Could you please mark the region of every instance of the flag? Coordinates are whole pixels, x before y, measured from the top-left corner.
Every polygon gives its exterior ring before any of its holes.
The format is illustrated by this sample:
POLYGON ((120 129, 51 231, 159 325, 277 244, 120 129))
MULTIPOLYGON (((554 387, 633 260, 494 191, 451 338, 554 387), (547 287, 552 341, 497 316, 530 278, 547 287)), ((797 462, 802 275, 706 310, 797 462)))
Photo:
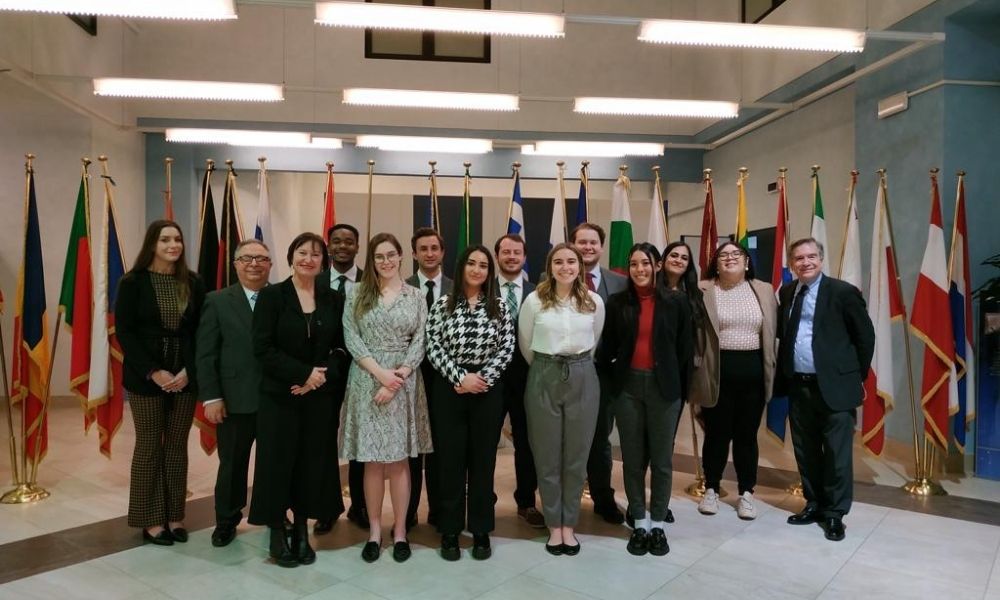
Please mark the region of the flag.
POLYGON ((953 424, 953 433, 956 446, 964 451, 967 425, 975 417, 975 390, 974 379, 975 367, 972 319, 973 321, 970 269, 964 187, 964 173, 959 174, 949 269, 951 317, 955 351, 955 373, 957 393, 957 410, 953 424))
MULTIPOLYGON (((274 252, 276 251, 271 224, 269 193, 269 187, 265 162, 261 159, 258 175, 258 185, 259 195, 257 217, 254 234, 254 239, 260 241, 274 252)), ((276 270, 272 269, 270 273, 269 279, 271 283, 275 283, 277 280, 276 270)))
POLYGON ((507 228, 507 234, 516 234, 524 238, 525 234, 524 229, 524 218, 523 201, 521 196, 519 171, 515 170, 513 177, 513 186, 511 199, 509 209, 509 214, 507 228))
POLYGON ((238 282, 233 262, 235 255, 235 247, 243 240, 242 223, 238 208, 236 185, 236 172, 231 166, 228 172, 225 186, 220 228, 219 250, 218 254, 217 289, 222 289, 238 282))
POLYGON ((916 288, 910 325, 912 332, 925 344, 921 389, 921 405, 923 409, 925 436, 946 453, 948 447, 948 417, 958 411, 957 392, 953 375, 955 350, 950 310, 949 285, 937 176, 931 173, 931 208, 928 238, 916 288))
MULTIPOLYGON (((818 175, 818 167, 814 167, 812 176, 813 184, 813 194, 814 198, 813 207, 813 213, 811 225, 811 237, 821 244, 825 251, 828 251, 826 229, 822 199, 818 175)), ((823 261, 822 271, 824 275, 829 275, 829 261, 823 261)))
POLYGON ((872 235, 869 287, 867 310, 876 334, 874 357, 868 375, 864 381, 864 395, 862 417, 862 441, 866 448, 878 457, 884 449, 884 425, 886 416, 894 407, 892 321, 902 318, 905 312, 896 274, 896 266, 893 243, 889 226, 886 183, 882 178, 877 194, 872 235))
POLYGON ((210 181, 213 166, 209 166, 206 170, 202 184, 200 203, 199 240, 199 249, 198 272, 207 291, 217 290, 219 246, 219 235, 210 181))
POLYGON ((706 198, 703 211, 703 218, 699 249, 698 265, 700 274, 703 274, 707 270, 716 247, 718 237, 716 219, 714 208, 714 197, 711 177, 707 172, 704 180, 706 193, 706 198))
POLYGON ((328 233, 330 229, 336 222, 333 170, 333 163, 327 163, 327 177, 326 190, 324 196, 324 206, 322 234, 327 242, 329 242, 328 233))
POLYGON ((611 224, 609 238, 609 269, 626 275, 628 269, 629 258, 628 253, 633 244, 632 224, 629 205, 630 181, 622 170, 613 187, 611 214, 611 224))
POLYGON ((847 221, 842 253, 837 277, 850 283, 860 290, 862 289, 862 275, 859 224, 856 195, 857 178, 858 172, 852 171, 849 192, 849 202, 847 212, 847 221))
POLYGON ((40 226, 37 207, 33 169, 29 165, 26 180, 23 257, 18 276, 15 304, 13 347, 12 403, 21 402, 23 429, 26 433, 25 454, 30 461, 42 461, 47 451, 47 421, 43 404, 47 402, 50 361, 40 226))
POLYGON ((69 379, 70 389, 80 401, 85 413, 84 424, 86 429, 90 424, 86 414, 90 365, 91 324, 93 304, 93 284, 91 268, 89 183, 86 164, 83 169, 68 242, 59 302, 59 310, 72 337, 70 352, 69 379))
POLYGON ((123 420, 124 394, 122 372, 123 352, 116 336, 115 321, 115 304, 119 282, 125 272, 124 254, 119 238, 110 179, 105 179, 105 202, 101 237, 99 242, 97 279, 94 295, 93 334, 90 350, 90 383, 87 402, 89 420, 98 424, 100 452, 110 459, 112 441, 123 420))
POLYGON ((466 168, 464 182, 464 187, 463 198, 460 209, 458 237, 457 242, 456 256, 460 256, 470 243, 470 224, 471 178, 468 165, 466 168))
MULTIPOLYGON (((788 220, 786 178, 783 170, 778 179, 778 191, 777 212, 774 245, 774 254, 771 277, 772 288, 776 297, 782 285, 793 280, 787 261, 788 233, 789 227, 788 220)), ((786 434, 786 427, 789 411, 789 398, 785 396, 774 396, 767 405, 766 424, 766 429, 780 445, 784 445, 786 434)))
POLYGON ((440 232, 440 219, 438 203, 438 196, 436 182, 436 169, 432 164, 432 170, 429 178, 430 182, 430 199, 428 227, 440 232))
POLYGON ((550 227, 549 242, 549 248, 550 250, 560 243, 565 243, 567 239, 565 203, 564 172, 564 166, 560 162, 557 166, 556 188, 554 198, 552 216, 550 227))
POLYGON ((578 195, 578 200, 574 220, 570 228, 571 230, 583 223, 588 222, 589 217, 588 196, 588 190, 589 182, 586 163, 581 166, 580 175, 580 185, 578 195))
POLYGON ((745 190, 745 180, 747 176, 745 170, 741 170, 737 183, 737 215, 735 233, 736 244, 749 253, 749 240, 747 232, 747 214, 745 190))
POLYGON ((650 215, 647 237, 647 242, 656 247, 659 252, 663 251, 669 241, 669 233, 668 223, 663 198, 658 167, 655 171, 655 175, 651 201, 651 217, 650 215))

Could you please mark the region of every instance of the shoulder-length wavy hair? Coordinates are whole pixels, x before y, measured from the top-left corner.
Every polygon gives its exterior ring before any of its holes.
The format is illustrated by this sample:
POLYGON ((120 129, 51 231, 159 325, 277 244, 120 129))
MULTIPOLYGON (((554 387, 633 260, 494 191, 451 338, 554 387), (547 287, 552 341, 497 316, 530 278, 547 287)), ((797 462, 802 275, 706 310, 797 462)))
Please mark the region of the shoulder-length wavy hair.
POLYGON ((381 295, 381 288, 375 264, 375 252, 377 247, 383 243, 388 242, 394 247, 399 255, 400 265, 402 261, 402 246, 396 237, 390 233, 383 232, 375 235, 368 243, 365 266, 361 279, 356 288, 354 309, 354 318, 359 321, 364 315, 375 307, 381 295))
POLYGON ((687 298, 691 309, 695 325, 700 326, 704 321, 704 310, 703 293, 698 285, 698 276, 695 261, 696 256, 688 244, 682 241, 676 241, 667 245, 664 250, 662 256, 663 265, 661 271, 659 281, 661 294, 671 293, 666 271, 666 261, 671 251, 679 247, 685 247, 689 257, 688 266, 679 279, 677 291, 684 294, 687 298))
POLYGON ((582 256, 578 250, 572 245, 567 243, 560 243, 551 249, 547 256, 545 266, 545 275, 543 279, 537 286, 535 290, 542 304, 543 309, 555 308, 559 302, 556 291, 556 285, 552 270, 552 262, 556 253, 563 250, 571 250, 576 257, 579 267, 578 277, 574 280, 570 296, 573 300, 576 310, 587 313, 596 311, 596 304, 591 297, 585 282, 585 274, 582 256))
POLYGON ((480 252, 486 257, 488 265, 488 272, 487 279, 481 287, 480 292, 483 296, 488 317, 492 320, 500 319, 501 314, 500 303, 497 285, 495 263, 488 249, 482 245, 470 245, 460 255, 457 260, 454 274, 452 292, 448 297, 446 304, 446 310, 449 315, 453 313, 460 300, 465 302, 465 289, 466 283, 465 272, 467 263, 474 252, 480 252))
POLYGON ((171 220, 161 219, 151 222, 147 229, 139 252, 128 274, 129 275, 150 269, 155 257, 156 247, 159 241, 163 229, 170 227, 175 228, 180 235, 182 245, 180 254, 174 266, 174 271, 173 275, 177 283, 179 306, 181 312, 185 311, 191 292, 191 280, 195 275, 189 270, 186 260, 186 243, 182 229, 177 223, 171 220))
POLYGON ((718 263, 720 254, 727 248, 731 248, 740 252, 746 258, 747 264, 745 275, 745 279, 749 280, 755 278, 755 272, 752 260, 749 254, 741 247, 733 241, 727 241, 722 244, 713 252, 710 263, 703 274, 702 279, 711 280, 717 279, 719 275, 718 263))

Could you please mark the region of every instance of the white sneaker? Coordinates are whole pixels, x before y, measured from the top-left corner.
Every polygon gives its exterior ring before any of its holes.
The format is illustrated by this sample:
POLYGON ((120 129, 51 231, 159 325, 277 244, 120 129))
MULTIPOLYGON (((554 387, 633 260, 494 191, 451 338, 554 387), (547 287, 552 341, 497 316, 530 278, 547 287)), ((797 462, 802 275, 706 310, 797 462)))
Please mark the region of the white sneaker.
POLYGON ((707 489, 704 495, 698 505, 698 511, 703 514, 708 515, 714 515, 718 513, 719 508, 718 503, 719 497, 715 490, 711 489, 707 489))
POLYGON ((757 516, 757 512, 755 507, 752 492, 746 491, 739 497, 737 508, 737 513, 739 518, 745 520, 754 520, 757 516))

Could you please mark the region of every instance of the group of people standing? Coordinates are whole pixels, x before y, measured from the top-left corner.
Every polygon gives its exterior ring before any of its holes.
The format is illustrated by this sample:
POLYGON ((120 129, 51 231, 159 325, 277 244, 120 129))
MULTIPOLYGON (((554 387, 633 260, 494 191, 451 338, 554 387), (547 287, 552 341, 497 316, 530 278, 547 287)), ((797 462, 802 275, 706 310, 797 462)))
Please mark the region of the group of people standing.
POLYGON ((793 440, 807 504, 789 523, 823 523, 827 539, 842 539, 851 499, 851 435, 875 341, 862 298, 854 287, 821 274, 823 247, 810 237, 791 245, 790 262, 798 277, 775 298, 770 285, 755 279, 750 255, 731 241, 720 246, 699 282, 688 245, 677 241, 661 251, 647 242, 632 246, 626 276, 599 267, 606 235, 600 226, 584 222, 549 252, 537 287, 524 277, 525 242, 519 235, 502 235, 491 250, 472 244, 458 256, 453 279, 442 274, 443 240, 436 230, 421 227, 410 240, 418 273, 402 279, 403 246, 391 233, 376 233, 367 244, 364 270, 357 267, 359 232, 349 224, 333 225, 326 238, 306 232, 293 239, 285 256, 293 274, 280 284, 268 285, 272 251, 257 239, 241 242, 234 253, 238 284, 206 295, 200 279, 185 266, 183 233, 174 221, 152 222, 134 265, 122 281, 115 310, 117 331, 125 356, 125 385, 136 428, 128 520, 151 543, 165 545, 188 540, 183 524, 187 466, 187 437, 196 401, 203 401, 206 418, 217 425, 220 464, 215 491, 216 526, 211 543, 221 547, 233 541, 247 502, 247 482, 252 446, 258 444, 248 522, 270 527, 270 556, 283 567, 314 563, 307 522, 314 518, 314 534, 328 533, 345 508, 341 493, 340 458, 349 461, 350 520, 370 531, 361 557, 370 563, 381 557, 386 480, 392 507, 392 558, 401 563, 412 555, 406 533, 417 523, 417 509, 426 480, 429 522, 441 533, 440 556, 459 560, 461 532, 472 533, 472 558, 487 560, 495 521, 494 469, 502 424, 509 415, 513 442, 518 516, 532 527, 548 528, 547 553, 574 556, 581 550, 575 531, 586 481, 598 515, 612 523, 627 521, 633 530, 626 549, 633 554, 666 555, 674 441, 684 402, 690 402, 705 430, 703 453, 707 492, 697 508, 706 515, 719 513, 718 487, 731 447, 740 491, 736 512, 743 520, 756 518, 757 433, 766 401, 778 385, 790 394, 793 440), (611 431, 617 420, 628 514, 619 511, 611 486, 611 431))

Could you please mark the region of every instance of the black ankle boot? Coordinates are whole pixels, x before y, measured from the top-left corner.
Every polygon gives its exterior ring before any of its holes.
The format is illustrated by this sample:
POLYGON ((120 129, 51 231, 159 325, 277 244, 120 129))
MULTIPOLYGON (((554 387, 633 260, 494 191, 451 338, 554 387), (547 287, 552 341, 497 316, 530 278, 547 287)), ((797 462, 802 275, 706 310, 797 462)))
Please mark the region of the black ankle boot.
POLYGON ((307 521, 305 518, 301 518, 296 517, 293 527, 292 538, 292 550, 299 564, 303 564, 307 565, 315 562, 316 558, 315 552, 309 543, 307 521))
POLYGON ((270 538, 269 553, 278 565, 286 568, 295 567, 299 564, 288 543, 288 539, 285 535, 285 531, 283 526, 270 528, 270 538))

